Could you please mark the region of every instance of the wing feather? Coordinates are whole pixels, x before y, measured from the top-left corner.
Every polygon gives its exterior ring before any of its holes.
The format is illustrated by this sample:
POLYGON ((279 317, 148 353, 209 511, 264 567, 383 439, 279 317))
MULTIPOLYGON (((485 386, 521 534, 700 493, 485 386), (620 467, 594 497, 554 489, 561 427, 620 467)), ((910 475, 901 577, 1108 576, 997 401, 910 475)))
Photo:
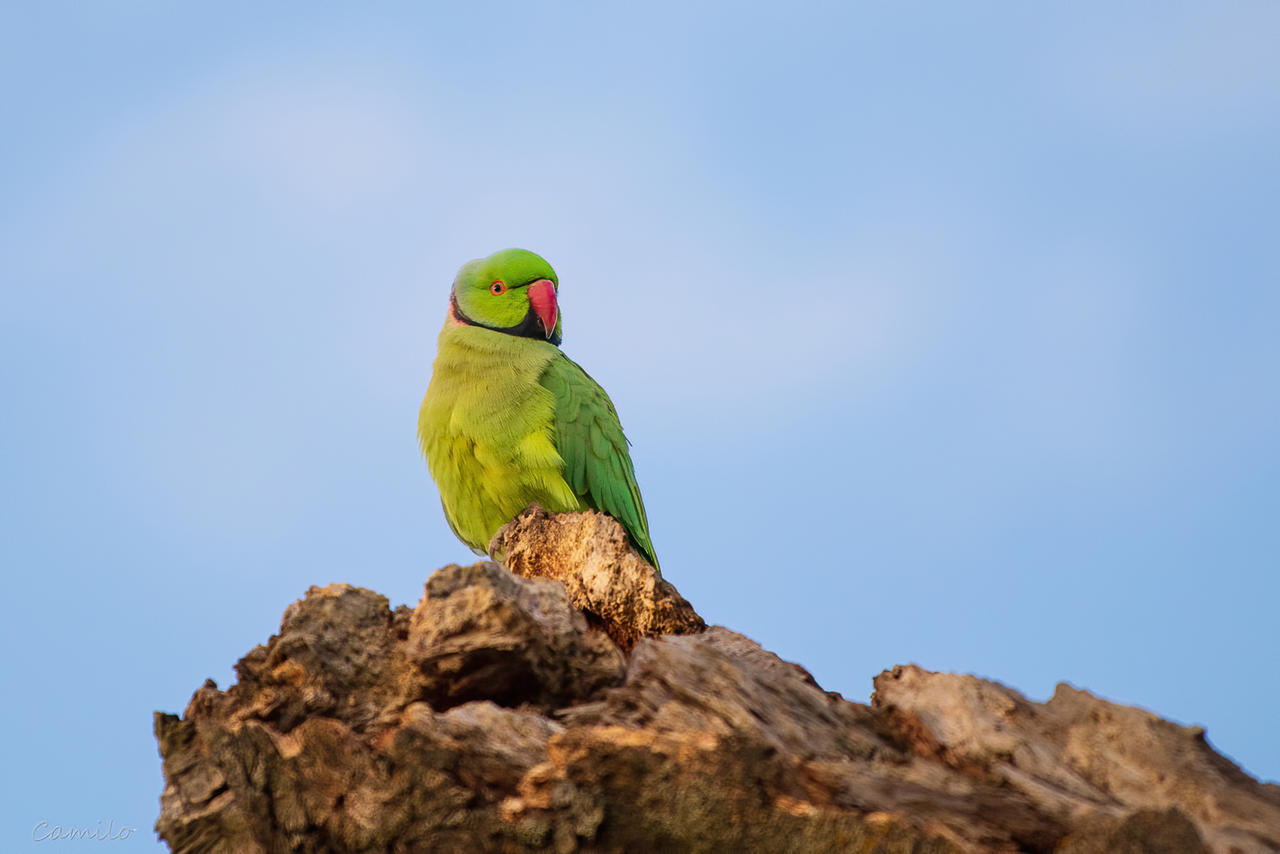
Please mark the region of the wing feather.
POLYGON ((647 518, 628 450, 628 445, 615 409, 607 394, 583 369, 562 354, 550 361, 540 379, 541 384, 553 394, 555 400, 554 441, 565 467, 565 478, 572 490, 588 506, 612 516, 622 524, 640 551, 654 567, 658 565, 649 535, 647 518))

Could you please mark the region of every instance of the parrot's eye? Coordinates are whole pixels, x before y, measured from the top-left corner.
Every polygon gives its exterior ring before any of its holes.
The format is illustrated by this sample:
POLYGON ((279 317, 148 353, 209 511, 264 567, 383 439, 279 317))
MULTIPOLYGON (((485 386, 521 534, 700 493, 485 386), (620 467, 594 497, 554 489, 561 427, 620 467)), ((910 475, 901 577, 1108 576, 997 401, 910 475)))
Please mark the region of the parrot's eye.
POLYGON ((490 292, 495 295, 499 295, 505 292, 506 288, 505 284, 501 281, 493 281, 490 287, 490 292))

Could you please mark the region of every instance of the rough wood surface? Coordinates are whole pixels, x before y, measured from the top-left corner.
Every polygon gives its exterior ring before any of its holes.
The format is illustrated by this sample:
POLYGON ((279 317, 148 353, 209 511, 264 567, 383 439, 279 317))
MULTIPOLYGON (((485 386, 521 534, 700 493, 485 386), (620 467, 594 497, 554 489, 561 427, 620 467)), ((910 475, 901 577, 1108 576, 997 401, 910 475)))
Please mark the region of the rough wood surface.
POLYGON ((260 852, 942 852, 1280 852, 1280 787, 1256 782, 1210 748, 1200 732, 1062 685, 1049 703, 1035 704, 1005 686, 971 677, 899 667, 877 676, 871 705, 852 703, 819 687, 807 672, 726 628, 703 628, 687 603, 630 551, 617 524, 594 513, 554 517, 532 510, 495 537, 496 551, 529 579, 490 562, 443 568, 431 576, 418 607, 394 609, 377 593, 344 585, 316 588, 286 610, 278 633, 237 664, 238 683, 222 692, 210 681, 195 693, 183 716, 155 715, 166 783, 156 829, 176 852, 260 852))
POLYGON ((591 511, 553 516, 535 505, 495 533, 488 552, 517 575, 528 578, 551 578, 563 583, 573 607, 597 619, 606 633, 624 652, 629 652, 640 638, 701 632, 707 625, 678 591, 635 551, 621 525, 607 515, 591 511))

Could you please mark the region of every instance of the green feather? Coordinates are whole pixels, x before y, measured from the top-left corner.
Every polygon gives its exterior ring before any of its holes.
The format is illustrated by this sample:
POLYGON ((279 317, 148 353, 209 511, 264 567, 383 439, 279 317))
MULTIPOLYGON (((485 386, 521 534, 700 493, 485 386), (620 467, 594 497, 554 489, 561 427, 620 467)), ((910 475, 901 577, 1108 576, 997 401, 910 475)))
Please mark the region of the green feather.
POLYGON ((647 561, 658 567, 643 504, 616 409, 602 388, 554 344, 531 333, 558 341, 562 324, 558 313, 552 334, 537 326, 528 294, 537 280, 546 279, 558 290, 558 278, 543 258, 524 250, 506 250, 463 266, 453 286, 450 315, 440 336, 432 377, 419 414, 418 435, 451 529, 467 545, 482 555, 496 530, 535 502, 551 512, 573 512, 591 507, 618 519, 647 561))
POLYGON ((560 355, 558 349, 548 343, 510 336, 477 327, 449 325, 442 331, 432 378, 419 415, 419 437, 432 475, 439 488, 446 518, 459 539, 481 554, 496 530, 535 501, 553 513, 580 510, 580 502, 562 478, 563 462, 552 441, 553 397, 537 383, 548 361, 560 355))
POLYGON ((565 471, 570 488, 588 506, 610 515, 621 523, 644 556, 654 567, 658 566, 649 534, 647 519, 623 432, 614 406, 606 393, 583 369, 567 357, 562 355, 549 361, 539 382, 554 395, 554 441, 565 463, 565 471))

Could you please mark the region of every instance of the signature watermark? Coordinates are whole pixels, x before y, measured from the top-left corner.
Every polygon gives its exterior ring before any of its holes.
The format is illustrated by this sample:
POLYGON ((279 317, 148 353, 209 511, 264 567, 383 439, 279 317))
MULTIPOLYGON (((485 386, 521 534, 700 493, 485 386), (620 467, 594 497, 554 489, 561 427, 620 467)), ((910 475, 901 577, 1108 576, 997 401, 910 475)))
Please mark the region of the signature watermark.
POLYGON ((77 826, 52 824, 47 821, 41 821, 32 829, 32 839, 37 842, 59 840, 80 839, 85 840, 108 841, 128 839, 138 831, 136 827, 127 826, 115 827, 114 820, 108 820, 105 825, 102 820, 98 820, 96 826, 77 826))

